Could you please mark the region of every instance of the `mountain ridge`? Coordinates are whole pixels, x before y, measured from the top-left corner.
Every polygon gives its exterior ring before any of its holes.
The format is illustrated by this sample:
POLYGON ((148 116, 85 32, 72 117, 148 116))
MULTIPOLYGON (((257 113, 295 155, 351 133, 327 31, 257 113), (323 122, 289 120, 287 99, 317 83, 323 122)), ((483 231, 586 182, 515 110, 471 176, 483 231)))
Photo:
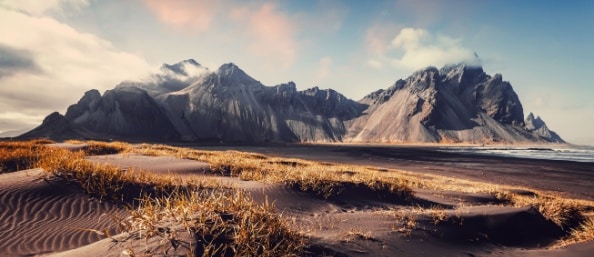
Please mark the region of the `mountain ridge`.
MULTIPOLYGON (((191 58, 172 65, 164 64, 159 72, 144 82, 123 82, 102 95, 96 90, 87 91, 79 102, 70 106, 62 119, 53 114, 53 119, 68 124, 72 134, 82 138, 131 138, 152 140, 242 142, 248 143, 289 142, 432 143, 474 143, 478 144, 532 142, 539 143, 564 143, 556 133, 550 130, 542 120, 531 113, 525 118, 520 100, 509 82, 503 80, 501 74, 489 75, 479 66, 460 64, 421 69, 405 79, 399 79, 390 87, 372 92, 358 101, 351 100, 335 90, 315 87, 298 91, 294 81, 267 87, 233 63, 225 63, 213 72, 191 58)), ((52 136, 50 123, 44 123, 22 137, 42 136, 57 137, 58 131, 52 136)), ((60 132, 65 125, 54 125, 60 132)))

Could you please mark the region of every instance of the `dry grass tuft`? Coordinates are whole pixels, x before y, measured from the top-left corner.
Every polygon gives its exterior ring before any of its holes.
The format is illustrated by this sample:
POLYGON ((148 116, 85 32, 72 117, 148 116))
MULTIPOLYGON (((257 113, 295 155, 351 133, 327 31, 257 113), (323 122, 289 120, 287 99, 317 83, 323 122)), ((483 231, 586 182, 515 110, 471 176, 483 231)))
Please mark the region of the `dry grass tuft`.
POLYGON ((50 141, 44 140, 25 141, 18 141, 14 142, 10 141, 0 142, 0 174, 4 173, 33 168, 37 162, 46 147, 44 144, 50 143, 50 141))
POLYGON ((122 152, 131 147, 128 143, 118 142, 110 142, 92 141, 88 141, 82 149, 86 155, 101 155, 116 154, 122 152))
POLYGON ((188 254, 195 256, 301 256, 307 239, 296 232, 289 230, 285 220, 278 214, 272 205, 257 205, 245 192, 220 188, 210 190, 197 190, 187 194, 177 194, 172 196, 159 198, 143 198, 141 205, 131 212, 131 216, 119 221, 121 230, 143 238, 160 237, 165 243, 163 249, 176 248, 183 246, 188 246, 188 254), (190 242, 184 241, 181 234, 189 235, 190 242))
POLYGON ((563 241, 562 245, 566 245, 574 243, 589 241, 592 241, 594 238, 594 217, 588 217, 583 220, 579 226, 573 229, 572 230, 570 235, 563 241))

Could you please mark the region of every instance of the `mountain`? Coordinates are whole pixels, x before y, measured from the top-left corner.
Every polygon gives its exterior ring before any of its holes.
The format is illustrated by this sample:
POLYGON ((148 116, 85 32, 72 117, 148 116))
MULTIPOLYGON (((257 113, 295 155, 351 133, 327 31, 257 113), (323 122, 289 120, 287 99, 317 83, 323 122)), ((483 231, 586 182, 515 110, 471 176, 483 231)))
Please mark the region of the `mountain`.
POLYGON ((550 130, 542 119, 538 116, 535 118, 533 113, 531 113, 526 117, 525 124, 525 129, 531 132, 542 140, 550 142, 563 142, 560 136, 556 133, 550 130))
POLYGON ((525 127, 523 108, 517 96, 509 82, 503 81, 500 73, 492 76, 486 74, 481 67, 460 64, 446 66, 439 70, 433 66, 416 72, 405 80, 399 80, 392 86, 387 89, 374 92, 364 97, 360 102, 369 106, 362 116, 352 121, 348 136, 349 141, 364 142, 457 142, 475 143, 514 142, 563 142, 559 137, 541 130, 525 127))
POLYGON ((354 118, 363 109, 362 105, 351 100, 332 90, 320 90, 316 88, 304 91, 297 91, 293 82, 270 87, 265 86, 248 75, 235 64, 230 63, 221 66, 218 70, 204 75, 194 83, 178 91, 155 95, 155 97, 166 109, 171 121, 184 140, 218 140, 237 142, 273 142, 316 141, 340 141, 346 130, 343 124, 343 120, 354 118))
POLYGON ((174 128, 161 105, 154 100, 146 91, 136 87, 127 87, 117 87, 106 92, 102 97, 97 90, 92 90, 85 93, 78 103, 69 107, 65 115, 65 119, 69 121, 74 127, 84 129, 111 138, 120 138, 170 140, 176 140, 180 136, 174 128))
POLYGON ((266 87, 233 63, 225 64, 213 71, 190 59, 172 65, 164 64, 159 72, 141 82, 123 82, 102 95, 96 90, 89 91, 75 104, 69 107, 65 115, 53 113, 37 128, 29 132, 25 136, 135 139, 141 140, 239 142, 251 143, 272 142, 463 142, 471 143, 564 142, 559 136, 548 129, 540 118, 529 115, 525 121, 521 102, 509 83, 503 80, 500 74, 489 76, 481 68, 462 64, 446 66, 439 70, 431 67, 416 72, 405 80, 398 80, 389 88, 373 92, 359 101, 354 101, 331 89, 310 88, 299 92, 293 82, 266 87))
POLYGON ((41 125, 34 129, 17 137, 17 138, 21 139, 50 138, 56 140, 74 139, 78 139, 91 138, 98 138, 95 134, 76 127, 72 126, 71 122, 62 115, 57 112, 54 112, 46 117, 43 121, 41 125))

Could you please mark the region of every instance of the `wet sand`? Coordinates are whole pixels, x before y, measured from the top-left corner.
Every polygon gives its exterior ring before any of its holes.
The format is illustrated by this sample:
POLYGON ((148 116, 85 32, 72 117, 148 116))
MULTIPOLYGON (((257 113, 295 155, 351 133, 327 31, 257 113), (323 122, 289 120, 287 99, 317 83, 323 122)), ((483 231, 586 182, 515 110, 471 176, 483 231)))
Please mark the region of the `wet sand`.
POLYGON ((556 160, 545 160, 522 158, 504 157, 493 155, 466 153, 456 153, 439 151, 439 147, 433 146, 416 146, 328 144, 324 145, 302 144, 293 145, 272 146, 188 146, 196 149, 213 150, 236 150, 261 153, 272 156, 301 158, 309 160, 374 166, 381 168, 397 169, 415 172, 441 175, 478 181, 527 187, 542 190, 559 192, 559 194, 583 199, 594 200, 594 163, 579 162, 556 160))

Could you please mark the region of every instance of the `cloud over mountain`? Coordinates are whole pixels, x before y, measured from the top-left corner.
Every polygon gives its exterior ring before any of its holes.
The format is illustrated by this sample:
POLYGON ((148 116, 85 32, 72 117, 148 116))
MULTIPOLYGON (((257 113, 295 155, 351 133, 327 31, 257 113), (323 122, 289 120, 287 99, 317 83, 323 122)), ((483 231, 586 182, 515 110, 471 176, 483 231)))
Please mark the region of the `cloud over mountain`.
POLYGON ((391 46, 395 49, 401 51, 401 55, 392 60, 395 66, 411 69, 411 70, 418 69, 433 65, 440 67, 449 63, 455 63, 471 61, 475 58, 473 51, 467 49, 460 45, 460 40, 443 35, 434 35, 424 29, 404 28, 400 32, 391 42, 391 46))

